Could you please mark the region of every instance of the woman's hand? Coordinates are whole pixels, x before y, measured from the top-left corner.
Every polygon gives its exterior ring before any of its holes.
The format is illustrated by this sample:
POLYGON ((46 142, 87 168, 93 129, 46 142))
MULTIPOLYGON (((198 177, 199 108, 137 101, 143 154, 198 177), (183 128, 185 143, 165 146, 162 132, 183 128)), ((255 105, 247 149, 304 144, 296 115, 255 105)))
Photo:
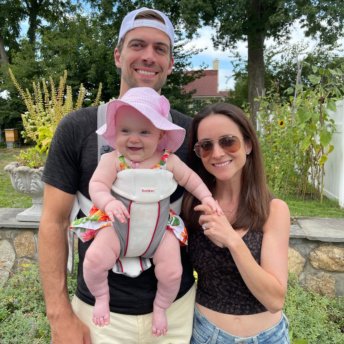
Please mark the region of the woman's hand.
POLYGON ((219 215, 215 212, 208 206, 202 204, 195 207, 194 210, 203 212, 199 219, 199 222, 203 229, 206 236, 216 245, 222 248, 225 247, 229 248, 231 241, 237 238, 238 236, 234 229, 232 227, 225 215, 219 215))
POLYGON ((203 205, 207 206, 214 212, 219 215, 223 215, 223 212, 220 206, 216 200, 211 196, 206 196, 201 200, 202 204, 203 205))

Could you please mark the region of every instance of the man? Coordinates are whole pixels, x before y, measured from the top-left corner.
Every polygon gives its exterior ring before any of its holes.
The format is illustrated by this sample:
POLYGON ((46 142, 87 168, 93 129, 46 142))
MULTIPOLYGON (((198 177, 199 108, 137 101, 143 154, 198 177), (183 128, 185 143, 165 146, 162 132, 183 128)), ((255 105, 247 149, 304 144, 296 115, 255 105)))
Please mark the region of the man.
MULTIPOLYGON (((191 267, 184 249, 182 249, 183 276, 179 293, 176 300, 167 312, 169 326, 167 336, 153 337, 151 333, 151 315, 156 289, 156 279, 154 273, 154 266, 135 278, 109 272, 108 280, 110 289, 110 308, 111 312, 110 325, 99 328, 92 323, 92 307, 95 301, 84 283, 82 267, 84 256, 89 244, 78 242, 79 261, 77 290, 71 305, 66 288, 66 266, 68 253, 67 242, 67 232, 70 222, 69 216, 74 202, 76 192, 79 191, 89 199, 88 183, 97 165, 97 107, 82 109, 66 116, 60 123, 53 140, 42 180, 46 183, 44 194, 44 207, 39 232, 39 258, 42 283, 44 291, 47 313, 51 328, 53 344, 62 343, 70 344, 79 343, 131 344, 138 343, 178 344, 189 343, 191 335, 195 287, 191 267)), ((174 61, 172 54, 174 35, 173 26, 167 17, 161 12, 145 8, 130 12, 123 20, 119 35, 119 41, 114 53, 115 63, 121 74, 120 97, 130 88, 140 86, 152 87, 159 92, 166 81, 167 76, 171 73, 174 61)), ((188 129, 191 119, 175 111, 171 111, 173 122, 188 129)), ((176 153, 185 160, 186 144, 176 153)))

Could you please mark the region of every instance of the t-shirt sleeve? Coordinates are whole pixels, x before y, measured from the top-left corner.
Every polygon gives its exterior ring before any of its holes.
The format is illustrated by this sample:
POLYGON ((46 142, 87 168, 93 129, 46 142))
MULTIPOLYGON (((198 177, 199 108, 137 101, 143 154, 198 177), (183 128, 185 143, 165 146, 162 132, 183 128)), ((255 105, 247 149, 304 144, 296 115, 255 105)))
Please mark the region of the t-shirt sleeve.
MULTIPOLYGON (((186 134, 185 139, 182 145, 175 153, 182 161, 186 163, 187 159, 188 151, 188 142, 189 132, 192 120, 191 117, 185 115, 175 110, 171 109, 171 114, 173 122, 174 123, 186 129, 186 134)), ((176 190, 170 197, 170 202, 173 203, 178 200, 180 200, 183 194, 184 190, 179 184, 176 190)))
POLYGON ((183 162, 187 162, 188 148, 188 142, 190 127, 191 129, 192 118, 173 109, 171 109, 171 113, 173 122, 174 123, 184 128, 186 131, 185 139, 182 145, 175 153, 183 162))
POLYGON ((71 113, 61 120, 57 128, 51 144, 44 170, 42 180, 46 183, 55 187, 63 191, 74 195, 78 189, 78 178, 79 170, 78 165, 80 150, 80 136, 78 133, 75 116, 75 113, 71 113))

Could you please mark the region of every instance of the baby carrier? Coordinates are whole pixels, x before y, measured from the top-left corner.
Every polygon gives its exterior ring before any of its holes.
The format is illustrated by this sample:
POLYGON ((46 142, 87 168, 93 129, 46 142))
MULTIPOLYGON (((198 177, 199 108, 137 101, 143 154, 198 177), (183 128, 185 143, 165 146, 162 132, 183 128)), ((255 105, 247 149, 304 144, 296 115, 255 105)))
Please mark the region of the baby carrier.
MULTIPOLYGON (((173 177, 172 173, 164 169, 141 170, 137 169, 128 169, 121 172, 113 187, 113 191, 118 199, 124 202, 130 211, 130 218, 127 224, 129 230, 120 232, 116 228, 121 244, 121 252, 120 257, 113 268, 113 272, 118 273, 125 274, 132 277, 136 277, 143 271, 151 267, 151 263, 150 259, 153 255, 165 231, 156 229, 167 223, 170 205, 169 196, 177 189, 177 184, 173 177), (125 236, 119 233, 127 233, 125 236)), ((80 210, 85 214, 88 214, 92 206, 91 200, 87 199, 82 193, 78 191, 76 197, 70 216, 71 220, 75 219, 80 210)), ((74 233, 68 230, 69 252, 68 263, 67 267, 70 272, 73 270, 74 252, 74 233)), ((98 135, 98 162, 102 154, 111 150, 101 135, 98 135)), ((107 104, 103 104, 98 107, 97 118, 97 124, 98 128, 105 122, 106 110, 107 104)), ((124 226, 117 220, 115 226, 124 226)))

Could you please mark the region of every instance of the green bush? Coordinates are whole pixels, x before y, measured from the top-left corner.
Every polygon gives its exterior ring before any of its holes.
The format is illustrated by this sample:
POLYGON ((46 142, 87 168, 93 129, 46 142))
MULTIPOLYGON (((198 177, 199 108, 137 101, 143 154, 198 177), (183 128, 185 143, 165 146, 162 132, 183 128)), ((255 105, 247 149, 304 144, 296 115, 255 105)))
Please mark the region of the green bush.
POLYGON ((289 276, 288 290, 285 307, 285 312, 289 320, 290 328, 289 327, 291 342, 294 344, 339 344, 344 343, 344 322, 343 318, 344 310, 344 297, 333 298, 333 299, 310 292, 301 287, 295 276, 289 276))
MULTIPOLYGON (((278 87, 267 91, 265 96, 260 99, 260 107, 258 117, 260 140, 265 161, 266 172, 269 185, 274 193, 282 195, 300 195, 304 196, 310 193, 322 201, 324 184, 324 165, 334 148, 331 142, 332 136, 336 129, 334 121, 329 114, 336 110, 336 100, 342 99, 344 90, 341 86, 343 82, 344 64, 336 69, 312 67, 312 74, 303 76, 307 81, 304 85, 300 83, 288 89, 285 94, 280 94, 278 87)), ((276 81, 276 85, 280 84, 276 81)))
MULTIPOLYGON (((10 278, 4 287, 0 289, 0 343, 5 344, 29 344, 50 343, 50 330, 46 315, 42 289, 40 283, 38 268, 37 264, 28 264, 10 278)), ((76 274, 68 276, 68 290, 71 296, 74 293, 76 284, 76 274)))
MULTIPOLYGON (((5 344, 50 343, 50 328, 46 317, 42 289, 40 283, 37 264, 28 264, 25 268, 12 276, 0 291, 0 343, 5 344)), ((332 299, 309 292, 301 287, 295 276, 289 276, 288 291, 286 300, 285 311, 290 323, 290 336, 292 344, 339 344, 344 343, 344 297, 338 297, 332 299)), ((74 292, 76 287, 76 273, 68 277, 68 291, 71 296, 74 292)))
POLYGON ((18 163, 24 166, 27 166, 31 168, 38 168, 44 165, 46 157, 42 154, 36 146, 35 147, 31 147, 27 149, 21 151, 18 157, 18 163))
POLYGON ((45 316, 45 310, 42 291, 40 284, 37 265, 31 264, 18 273, 14 274, 8 281, 4 288, 0 292, 0 343, 14 343, 18 344, 37 343, 49 343, 49 326, 45 316))

